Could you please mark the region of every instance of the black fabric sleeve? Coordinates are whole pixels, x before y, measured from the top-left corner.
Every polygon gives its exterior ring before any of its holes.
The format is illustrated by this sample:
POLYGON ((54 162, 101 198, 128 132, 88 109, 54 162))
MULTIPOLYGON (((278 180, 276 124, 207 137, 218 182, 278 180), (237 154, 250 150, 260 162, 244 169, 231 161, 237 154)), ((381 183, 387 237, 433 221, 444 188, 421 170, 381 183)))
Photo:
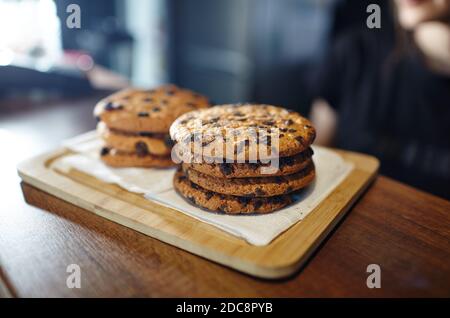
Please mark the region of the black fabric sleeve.
POLYGON ((345 81, 349 79, 345 77, 347 72, 355 66, 348 62, 355 58, 358 59, 357 55, 360 51, 354 47, 357 40, 352 32, 338 37, 330 47, 329 51, 325 55, 318 68, 318 70, 313 81, 313 94, 315 98, 322 98, 328 102, 333 109, 338 109, 341 102, 343 89, 345 89, 345 81))

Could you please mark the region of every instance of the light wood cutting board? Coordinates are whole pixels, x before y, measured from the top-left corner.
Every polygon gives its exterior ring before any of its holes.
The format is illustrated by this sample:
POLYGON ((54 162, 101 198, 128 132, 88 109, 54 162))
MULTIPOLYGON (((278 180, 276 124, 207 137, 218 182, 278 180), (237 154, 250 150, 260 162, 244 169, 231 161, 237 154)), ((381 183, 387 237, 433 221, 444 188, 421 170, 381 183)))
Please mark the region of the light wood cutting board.
POLYGON ((374 179, 380 163, 376 158, 362 154, 336 150, 346 160, 354 163, 355 168, 343 182, 304 219, 293 226, 266 246, 253 246, 208 224, 199 221, 175 210, 145 199, 139 194, 131 193, 115 185, 105 183, 74 169, 66 174, 60 174, 49 168, 50 163, 57 158, 70 154, 68 150, 61 148, 25 161, 18 166, 18 172, 23 181, 50 194, 96 214, 194 254, 257 277, 272 279, 289 276, 298 270, 374 179))

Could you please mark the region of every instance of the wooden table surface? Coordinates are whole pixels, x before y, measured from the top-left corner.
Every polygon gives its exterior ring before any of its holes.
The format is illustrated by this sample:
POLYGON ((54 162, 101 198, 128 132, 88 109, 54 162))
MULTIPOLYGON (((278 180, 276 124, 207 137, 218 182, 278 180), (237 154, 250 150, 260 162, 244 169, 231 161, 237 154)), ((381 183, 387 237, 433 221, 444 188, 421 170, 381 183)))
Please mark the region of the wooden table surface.
POLYGON ((61 140, 94 128, 95 123, 90 114, 97 96, 89 99, 75 100, 38 107, 22 112, 13 112, 0 118, 0 145, 9 155, 2 158, 0 185, 1 196, 0 207, 0 296, 37 297, 57 296, 70 297, 116 297, 120 296, 183 297, 247 297, 327 297, 341 296, 345 297, 450 296, 450 202, 420 191, 383 176, 379 177, 303 268, 295 275, 287 279, 276 281, 256 279, 213 263, 101 218, 46 194, 26 184, 22 185, 29 203, 40 207, 25 204, 15 166, 18 162, 30 156, 56 147, 61 140), (381 289, 369 289, 366 285, 368 264, 378 264, 381 268, 381 289), (81 269, 81 289, 69 289, 66 285, 68 264, 78 264, 81 269))

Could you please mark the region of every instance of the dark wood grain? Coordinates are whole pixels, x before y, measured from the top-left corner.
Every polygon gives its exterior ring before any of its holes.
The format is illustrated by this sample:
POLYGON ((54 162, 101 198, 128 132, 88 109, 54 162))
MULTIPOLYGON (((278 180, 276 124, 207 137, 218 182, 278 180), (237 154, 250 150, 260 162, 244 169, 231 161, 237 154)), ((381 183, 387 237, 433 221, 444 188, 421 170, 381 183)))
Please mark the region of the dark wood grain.
POLYGON ((0 117, 0 147, 10 150, 0 166, 0 265, 1 271, 0 282, 9 295, 21 297, 54 296, 72 297, 167 296, 238 297, 242 296, 293 297, 343 296, 348 297, 383 297, 450 296, 450 203, 382 176, 380 176, 308 262, 295 276, 279 281, 267 281, 253 278, 208 261, 109 221, 53 197, 23 183, 23 197, 15 167, 18 162, 37 153, 56 147, 61 140, 94 128, 95 122, 92 118, 92 108, 96 98, 82 100, 49 105, 45 109, 0 117), (373 263, 380 264, 382 272, 382 289, 367 289, 366 284, 366 266, 373 263), (66 288, 67 266, 73 263, 80 265, 82 273, 82 289, 66 288))

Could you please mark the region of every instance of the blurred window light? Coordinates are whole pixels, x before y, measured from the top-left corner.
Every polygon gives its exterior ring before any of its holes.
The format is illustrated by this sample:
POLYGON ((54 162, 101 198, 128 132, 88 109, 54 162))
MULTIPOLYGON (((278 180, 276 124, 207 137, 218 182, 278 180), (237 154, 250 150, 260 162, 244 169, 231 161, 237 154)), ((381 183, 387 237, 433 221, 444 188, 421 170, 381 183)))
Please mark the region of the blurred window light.
POLYGON ((13 60, 14 56, 13 52, 11 50, 7 49, 0 49, 0 66, 6 66, 11 64, 13 60))
POLYGON ((56 11, 56 6, 53 0, 0 0, 0 63, 9 60, 12 53, 14 59, 19 56, 20 58, 27 57, 34 59, 45 59, 52 63, 58 61, 62 55, 62 47, 60 31, 60 23, 56 11))
POLYGON ((135 39, 133 46, 132 73, 132 79, 133 85, 143 87, 149 87, 167 81, 168 63, 166 51, 167 45, 166 41, 167 31, 165 28, 166 23, 167 7, 168 4, 163 0, 152 0, 150 1, 126 1, 123 3, 125 16, 126 27, 135 39))

